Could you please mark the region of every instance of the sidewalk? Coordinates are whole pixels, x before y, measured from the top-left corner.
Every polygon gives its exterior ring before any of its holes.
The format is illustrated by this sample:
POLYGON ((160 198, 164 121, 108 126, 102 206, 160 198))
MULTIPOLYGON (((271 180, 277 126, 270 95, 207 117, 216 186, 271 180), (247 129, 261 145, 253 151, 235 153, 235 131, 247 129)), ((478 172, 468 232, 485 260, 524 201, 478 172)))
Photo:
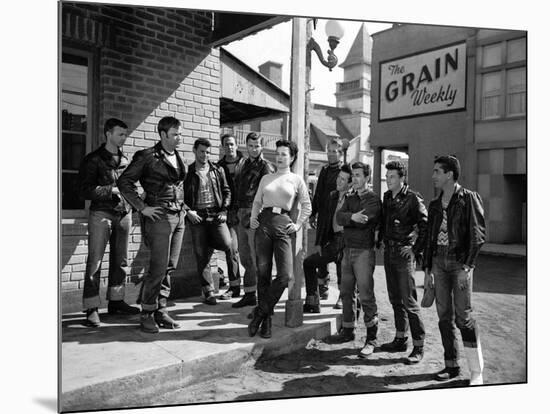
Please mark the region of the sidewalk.
POLYGON ((526 244, 503 244, 487 243, 482 246, 481 253, 484 254, 503 256, 516 257, 527 257, 527 249, 526 244))
POLYGON ((160 389, 165 392, 238 371, 242 367, 254 362, 261 356, 274 356, 302 348, 313 338, 320 339, 335 333, 340 323, 341 311, 332 309, 338 294, 337 290, 331 286, 329 300, 322 302, 322 314, 304 314, 304 324, 297 328, 284 327, 285 315, 286 291, 275 310, 273 321, 273 338, 263 339, 258 335, 251 339, 247 333, 248 316, 253 307, 235 309, 230 306, 239 299, 221 301, 215 306, 204 305, 200 298, 190 298, 176 301, 169 309, 170 313, 182 326, 176 330, 161 329, 159 334, 144 334, 139 329, 139 316, 109 316, 104 309, 100 310, 102 325, 99 329, 83 326, 84 314, 78 313, 62 315, 61 372, 61 411, 92 410, 142 406, 145 398, 160 389))

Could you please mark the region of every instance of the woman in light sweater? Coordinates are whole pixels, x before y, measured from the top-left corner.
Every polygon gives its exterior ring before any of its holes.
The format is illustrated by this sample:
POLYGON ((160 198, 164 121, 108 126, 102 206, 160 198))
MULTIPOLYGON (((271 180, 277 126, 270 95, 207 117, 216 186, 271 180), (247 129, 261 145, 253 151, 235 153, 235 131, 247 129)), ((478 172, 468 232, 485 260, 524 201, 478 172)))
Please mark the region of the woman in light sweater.
POLYGON ((296 233, 308 219, 311 213, 311 203, 306 185, 302 177, 294 173, 290 169, 296 159, 298 149, 294 142, 286 140, 278 140, 276 144, 276 162, 277 172, 263 176, 260 182, 252 207, 250 222, 251 229, 256 229, 255 236, 257 271, 258 281, 257 285, 258 297, 258 305, 254 310, 252 320, 248 327, 249 335, 254 336, 260 328, 260 335, 265 338, 271 337, 271 317, 274 308, 288 284, 293 271, 293 262, 292 239, 296 233), (289 216, 295 202, 300 205, 300 213, 295 223, 289 216), (275 257, 277 276, 272 280, 272 257, 275 257))

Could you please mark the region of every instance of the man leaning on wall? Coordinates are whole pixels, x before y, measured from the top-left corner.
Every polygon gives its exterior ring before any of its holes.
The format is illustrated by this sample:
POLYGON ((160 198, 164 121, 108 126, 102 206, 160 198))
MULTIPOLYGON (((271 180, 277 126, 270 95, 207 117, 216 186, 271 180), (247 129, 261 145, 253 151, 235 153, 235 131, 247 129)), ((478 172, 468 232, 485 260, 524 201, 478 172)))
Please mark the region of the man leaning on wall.
POLYGON ((107 297, 108 303, 108 314, 139 314, 139 309, 128 305, 124 300, 128 253, 128 240, 132 222, 131 206, 122 195, 116 183, 118 177, 128 165, 128 160, 122 152, 122 148, 127 138, 127 125, 119 119, 111 118, 105 122, 104 131, 106 142, 85 157, 80 168, 79 177, 81 193, 85 199, 91 200, 88 224, 88 250, 83 293, 83 307, 86 312, 86 325, 94 327, 101 326, 98 310, 100 303, 99 295, 101 266, 107 243, 110 245, 107 297))

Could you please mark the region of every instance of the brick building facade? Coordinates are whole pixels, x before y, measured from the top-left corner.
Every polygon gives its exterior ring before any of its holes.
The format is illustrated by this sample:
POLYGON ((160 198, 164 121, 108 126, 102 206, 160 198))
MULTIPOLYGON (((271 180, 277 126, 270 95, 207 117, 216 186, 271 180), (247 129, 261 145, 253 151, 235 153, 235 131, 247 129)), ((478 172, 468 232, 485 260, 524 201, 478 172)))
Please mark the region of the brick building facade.
MULTIPOLYGON (((198 137, 209 138, 213 145, 212 154, 216 159, 219 151, 219 114, 220 74, 219 51, 211 45, 213 12, 147 7, 132 7, 62 2, 60 6, 60 22, 62 53, 59 73, 61 90, 61 179, 60 268, 62 308, 64 312, 80 310, 87 251, 87 203, 79 199, 76 190, 76 173, 84 155, 98 147, 104 140, 102 127, 106 119, 114 117, 124 120, 129 125, 129 136, 123 150, 130 160, 135 152, 154 145, 159 139, 155 126, 163 116, 175 116, 183 122, 184 130, 183 144, 179 149, 188 165, 193 161, 192 144, 198 137)), ((126 296, 129 302, 134 302, 137 295, 137 289, 134 284, 143 274, 149 258, 148 249, 142 242, 138 215, 134 214, 129 249, 129 273, 126 296)), ((173 296, 189 296, 200 292, 189 233, 186 233, 180 260, 173 279, 173 296)), ((102 298, 108 269, 108 249, 104 259, 102 273, 102 298)))

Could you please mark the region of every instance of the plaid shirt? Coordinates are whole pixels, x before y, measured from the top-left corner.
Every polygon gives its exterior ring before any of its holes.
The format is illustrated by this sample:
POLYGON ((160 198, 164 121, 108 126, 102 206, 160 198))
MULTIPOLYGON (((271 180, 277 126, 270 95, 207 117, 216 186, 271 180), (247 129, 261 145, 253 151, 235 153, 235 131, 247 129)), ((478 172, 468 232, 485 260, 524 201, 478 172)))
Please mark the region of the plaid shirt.
POLYGON ((275 172, 275 167, 268 161, 260 156, 254 160, 250 158, 246 159, 238 175, 236 175, 236 184, 237 204, 239 208, 251 208, 255 196, 261 179, 264 175, 275 172))

